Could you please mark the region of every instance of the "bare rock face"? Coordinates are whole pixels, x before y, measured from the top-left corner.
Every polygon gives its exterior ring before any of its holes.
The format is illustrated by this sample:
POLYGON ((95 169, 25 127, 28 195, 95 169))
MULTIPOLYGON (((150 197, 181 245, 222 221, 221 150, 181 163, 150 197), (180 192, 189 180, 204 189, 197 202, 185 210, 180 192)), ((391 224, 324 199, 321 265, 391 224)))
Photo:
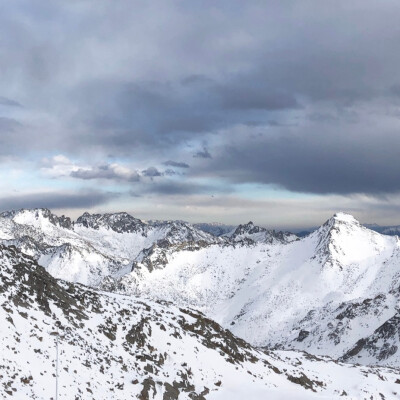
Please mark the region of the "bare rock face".
POLYGON ((93 229, 98 230, 102 227, 110 229, 118 233, 127 233, 138 232, 144 234, 147 229, 147 225, 140 220, 133 217, 127 213, 124 212, 112 214, 91 214, 86 211, 83 215, 78 218, 75 224, 79 226, 80 225, 84 227, 93 229))
POLYGON ((288 243, 297 239, 297 236, 292 233, 272 230, 269 230, 265 228, 254 225, 252 221, 251 221, 246 224, 240 225, 234 230, 232 232, 225 235, 227 237, 233 242, 238 242, 240 241, 249 240, 255 243, 259 242, 268 243, 288 243))

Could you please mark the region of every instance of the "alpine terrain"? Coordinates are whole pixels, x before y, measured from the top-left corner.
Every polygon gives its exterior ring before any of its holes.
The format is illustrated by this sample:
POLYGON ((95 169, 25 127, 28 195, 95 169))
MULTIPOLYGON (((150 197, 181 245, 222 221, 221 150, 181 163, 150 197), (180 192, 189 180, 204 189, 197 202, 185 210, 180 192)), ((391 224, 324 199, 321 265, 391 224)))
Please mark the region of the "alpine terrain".
POLYGON ((142 221, 126 213, 108 214, 84 214, 75 221, 55 215, 45 208, 5 212, 0 215, 0 290, 2 323, 0 330, 1 355, 0 388, 3 397, 46 399, 54 397, 56 358, 55 341, 59 341, 59 398, 94 399, 289 399, 345 398, 358 399, 390 399, 400 397, 400 267, 400 242, 398 236, 386 236, 363 226, 349 214, 337 213, 309 236, 299 238, 292 233, 269 230, 249 222, 229 231, 220 229, 214 234, 182 221, 142 221))

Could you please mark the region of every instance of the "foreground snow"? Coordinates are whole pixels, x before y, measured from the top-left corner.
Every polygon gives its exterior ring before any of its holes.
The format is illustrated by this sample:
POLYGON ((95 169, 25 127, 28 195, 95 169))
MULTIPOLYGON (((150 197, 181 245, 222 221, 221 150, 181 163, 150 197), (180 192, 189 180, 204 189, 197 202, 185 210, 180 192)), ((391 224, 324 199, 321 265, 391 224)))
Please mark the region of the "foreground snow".
POLYGON ((393 399, 400 393, 399 372, 393 369, 361 367, 334 362, 327 358, 317 358, 303 353, 291 352, 262 352, 253 348, 198 312, 180 308, 165 302, 143 301, 138 298, 103 293, 78 285, 54 279, 32 259, 9 247, 0 246, 0 315, 2 322, 0 326, 1 369, 0 374, 0 396, 21 399, 48 399, 54 396, 55 385, 54 344, 55 321, 60 321, 60 399, 207 399, 332 399, 346 397, 352 399, 393 399))

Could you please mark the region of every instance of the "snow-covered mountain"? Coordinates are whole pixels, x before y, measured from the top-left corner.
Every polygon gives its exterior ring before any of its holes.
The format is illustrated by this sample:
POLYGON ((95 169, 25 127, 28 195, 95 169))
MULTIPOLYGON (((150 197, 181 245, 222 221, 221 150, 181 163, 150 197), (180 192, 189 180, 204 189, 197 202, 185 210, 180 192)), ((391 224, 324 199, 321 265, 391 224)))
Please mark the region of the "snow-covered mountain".
POLYGON ((241 225, 225 236, 216 237, 182 221, 144 222, 125 213, 84 215, 74 222, 65 217, 58 217, 45 209, 7 212, 0 215, 0 238, 3 244, 15 246, 33 257, 55 277, 96 287, 115 293, 145 297, 152 300, 170 301, 179 306, 196 308, 238 336, 258 347, 303 350, 316 355, 327 355, 344 361, 395 366, 400 366, 400 335, 397 324, 400 301, 400 245, 398 237, 382 235, 363 226, 350 215, 338 213, 308 237, 299 238, 292 234, 272 231, 249 224, 241 225))
POLYGON ((215 236, 183 221, 155 221, 145 222, 124 212, 111 214, 93 214, 85 213, 75 221, 67 217, 58 217, 46 209, 25 210, 0 213, 0 242, 9 245, 15 245, 25 253, 34 257, 55 277, 96 287, 106 277, 118 279, 131 271, 133 262, 143 258, 142 254, 156 248, 166 249, 172 246, 192 243, 213 244, 220 244, 243 240, 258 241, 283 241, 294 240, 295 236, 290 234, 271 231, 248 224, 237 228, 242 231, 240 235, 232 233, 231 238, 215 236))
POLYGON ((134 293, 153 298, 164 298, 179 304, 190 305, 197 308, 254 345, 278 348, 290 348, 303 350, 320 355, 327 354, 336 358, 342 357, 347 360, 400 366, 400 354, 396 351, 400 344, 398 330, 390 329, 383 336, 381 327, 385 324, 393 326, 390 320, 396 316, 399 304, 400 270, 400 243, 398 237, 385 236, 364 227, 350 215, 341 213, 334 216, 316 231, 303 239, 292 241, 259 241, 216 244, 210 243, 203 246, 173 246, 166 249, 157 248, 143 254, 134 265, 133 271, 115 282, 105 281, 105 287, 125 293, 134 293), (377 339, 381 340, 378 345, 372 345, 377 339))
POLYGON ((117 278, 130 272, 133 261, 142 250, 150 247, 155 243, 159 243, 165 246, 185 242, 199 242, 215 243, 223 240, 195 228, 188 223, 173 221, 148 224, 125 213, 109 214, 93 214, 85 213, 74 222, 66 217, 57 217, 46 209, 36 209, 7 212, 0 214, 0 243, 17 246, 25 253, 32 256, 54 276, 60 278, 93 286, 97 286, 104 277, 111 276, 117 278))
POLYGON ((180 308, 168 302, 144 301, 139 298, 96 291, 87 287, 55 279, 31 257, 24 255, 14 247, 0 246, 0 344, 2 361, 0 367, 0 397, 7 398, 43 400, 53 398, 55 393, 56 361, 55 341, 59 341, 59 399, 90 399, 191 400, 245 399, 252 400, 267 399, 315 399, 319 398, 384 399, 396 398, 400 394, 399 373, 393 369, 355 366, 296 352, 264 352, 254 348, 199 312, 186 308, 180 308))

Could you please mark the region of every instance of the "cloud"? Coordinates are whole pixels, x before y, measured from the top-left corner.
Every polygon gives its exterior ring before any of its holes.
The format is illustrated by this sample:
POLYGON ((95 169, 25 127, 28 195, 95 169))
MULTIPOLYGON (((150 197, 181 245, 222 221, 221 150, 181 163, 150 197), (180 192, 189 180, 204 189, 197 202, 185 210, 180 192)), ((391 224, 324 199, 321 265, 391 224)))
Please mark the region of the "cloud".
POLYGON ((170 180, 168 181, 154 182, 149 184, 142 188, 143 192, 149 194, 156 194, 168 196, 185 195, 207 194, 212 195, 218 193, 225 193, 229 190, 225 188, 212 185, 203 184, 192 182, 188 182, 174 181, 170 180))
MULTIPOLYGON (((216 5, 208 1, 203 8, 158 2, 152 7, 136 1, 114 7, 105 1, 99 0, 99 6, 95 13, 88 5, 60 4, 44 1, 33 9, 8 5, 1 16, 0 32, 4 38, 2 91, 24 101, 24 106, 41 116, 42 129, 52 123, 52 140, 43 141, 42 146, 58 152, 70 151, 83 154, 90 150, 127 154, 159 151, 166 148, 173 156, 177 147, 208 133, 253 120, 265 123, 279 113, 294 113, 300 106, 313 108, 319 101, 329 101, 333 104, 349 104, 359 101, 374 101, 400 82, 399 70, 400 56, 392 50, 398 42, 398 33, 392 30, 400 11, 391 4, 380 4, 379 9, 372 0, 344 5, 340 8, 314 3, 294 4, 252 1, 244 3, 236 2, 229 9, 226 1, 216 5), (158 21, 157 28, 151 29, 145 22, 149 17, 158 21), (43 26, 43 18, 51 16, 55 26, 43 26), (358 35, 359 17, 362 21, 364 35, 358 35), (160 55, 156 70, 153 62, 154 54, 160 55), (205 46, 206 41, 214 45, 205 46)), ((25 139, 39 138, 39 134, 26 127, 25 139)), ((4 98, 8 105, 16 100, 4 98)))
MULTIPOLYGON (((270 132, 267 127, 264 134, 242 135, 240 130, 249 128, 238 128, 236 132, 229 131, 230 145, 217 146, 213 147, 215 155, 207 164, 197 167, 202 170, 197 175, 213 178, 222 176, 229 182, 239 184, 247 183, 272 184, 293 192, 327 194, 341 194, 364 193, 379 195, 383 193, 395 193, 400 191, 400 182, 397 175, 400 165, 398 150, 400 146, 400 138, 396 130, 388 131, 386 140, 382 139, 380 132, 376 131, 376 124, 373 117, 369 122, 360 125, 338 119, 334 125, 324 122, 312 122, 302 127, 283 127, 276 131, 270 132)), ((254 132, 259 132, 259 128, 254 128, 254 132)))
POLYGON ((154 1, 113 2, 98 0, 96 10, 87 2, 57 2, 46 0, 27 6, 26 0, 18 0, 3 7, 0 17, 0 35, 2 39, 0 98, 0 159, 5 169, 7 160, 17 157, 30 162, 26 170, 36 178, 26 185, 59 187, 73 178, 89 188, 96 179, 104 183, 135 182, 135 192, 146 193, 146 185, 158 183, 166 186, 152 187, 162 193, 180 193, 184 197, 201 192, 199 181, 214 188, 222 181, 227 185, 257 184, 272 185, 294 192, 323 194, 338 193, 349 196, 355 193, 368 193, 374 196, 400 191, 396 173, 399 169, 400 89, 400 53, 395 51, 400 40, 400 32, 394 28, 400 17, 400 7, 393 1, 378 2, 370 0, 342 1, 339 6, 325 2, 230 1, 193 3, 154 1), (36 170, 27 170, 35 164, 36 170))
POLYGON ((14 100, 1 96, 0 97, 0 105, 2 105, 12 107, 22 107, 21 104, 14 100))
POLYGON ((211 159, 212 157, 208 150, 209 149, 203 148, 203 150, 197 151, 193 156, 194 158, 198 158, 211 159))
POLYGON ((179 175, 181 174, 177 172, 174 170, 169 168, 167 169, 163 172, 163 175, 170 176, 179 175))
MULTIPOLYGON (((18 128, 23 127, 21 123, 15 119, 6 117, 0 117, 0 132, 1 132, 7 135, 9 133, 14 133, 18 128)), ((10 137, 6 137, 7 139, 10 137)))
POLYGON ((82 192, 43 192, 0 197, 0 209, 4 211, 8 210, 26 208, 48 208, 52 209, 69 208, 90 208, 96 206, 103 205, 117 198, 118 194, 95 191, 84 191, 82 192))
POLYGON ((164 165, 169 166, 180 168, 190 168, 190 167, 187 163, 174 161, 170 160, 163 162, 164 165))
POLYGON ((97 180, 95 179, 122 181, 133 182, 137 182, 141 179, 138 171, 123 165, 116 163, 96 165, 83 165, 73 161, 64 155, 60 154, 48 158, 46 157, 41 160, 39 164, 44 175, 50 177, 55 178, 70 177, 83 180, 97 180))
POLYGON ((158 168, 152 167, 148 167, 148 168, 142 171, 142 175, 146 177, 151 177, 151 178, 155 177, 159 177, 163 175, 164 174, 157 169, 158 168))
POLYGON ((298 108, 300 106, 294 94, 287 92, 280 91, 268 85, 263 85, 262 82, 255 82, 250 79, 249 82, 229 82, 223 86, 217 88, 218 93, 221 97, 222 107, 235 110, 261 110, 272 111, 298 108))
POLYGON ((119 180, 133 182, 138 182, 140 179, 138 172, 130 169, 126 167, 121 166, 117 164, 108 164, 104 165, 101 165, 97 167, 79 168, 71 172, 70 177, 86 180, 100 179, 113 180, 119 180))

